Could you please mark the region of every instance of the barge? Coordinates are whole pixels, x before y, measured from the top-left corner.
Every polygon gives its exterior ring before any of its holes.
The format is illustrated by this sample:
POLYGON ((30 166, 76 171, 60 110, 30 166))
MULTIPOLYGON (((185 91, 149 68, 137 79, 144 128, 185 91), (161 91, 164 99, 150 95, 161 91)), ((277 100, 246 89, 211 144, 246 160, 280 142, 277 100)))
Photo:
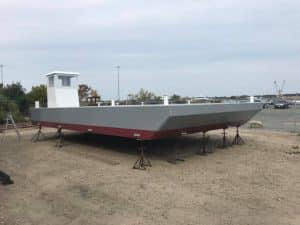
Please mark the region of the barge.
POLYGON ((218 129, 226 129, 229 127, 239 127, 247 122, 257 113, 262 109, 263 103, 246 103, 226 104, 222 103, 206 104, 170 104, 166 103, 162 105, 119 105, 91 107, 79 107, 78 86, 77 81, 78 73, 56 71, 46 75, 48 76, 48 86, 47 90, 48 100, 48 108, 43 108, 37 107, 30 110, 31 119, 33 123, 38 124, 44 127, 50 127, 83 132, 87 132, 105 135, 116 136, 140 140, 150 140, 159 139, 199 132, 205 132, 218 129))

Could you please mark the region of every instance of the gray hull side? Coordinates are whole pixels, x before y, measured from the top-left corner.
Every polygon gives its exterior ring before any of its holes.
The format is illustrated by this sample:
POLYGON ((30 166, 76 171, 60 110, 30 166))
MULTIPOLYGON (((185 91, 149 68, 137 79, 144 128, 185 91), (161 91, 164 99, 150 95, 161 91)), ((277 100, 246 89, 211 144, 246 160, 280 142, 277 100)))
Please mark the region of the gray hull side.
POLYGON ((144 130, 159 131, 177 129, 181 129, 193 127, 207 126, 217 124, 228 124, 228 126, 234 125, 237 123, 243 123, 247 121, 259 111, 262 109, 262 104, 258 103, 245 103, 241 104, 203 104, 181 105, 176 105, 134 106, 97 107, 63 108, 47 108, 31 109, 31 120, 37 122, 42 122, 82 125, 105 127, 128 129, 144 130))
POLYGON ((234 126, 243 124, 252 118, 255 114, 261 110, 262 106, 261 104, 210 104, 206 105, 201 105, 201 109, 198 107, 190 107, 188 114, 184 113, 185 108, 171 108, 170 116, 165 122, 161 128, 161 130, 195 127, 208 126, 218 125, 223 124, 229 126, 234 126))

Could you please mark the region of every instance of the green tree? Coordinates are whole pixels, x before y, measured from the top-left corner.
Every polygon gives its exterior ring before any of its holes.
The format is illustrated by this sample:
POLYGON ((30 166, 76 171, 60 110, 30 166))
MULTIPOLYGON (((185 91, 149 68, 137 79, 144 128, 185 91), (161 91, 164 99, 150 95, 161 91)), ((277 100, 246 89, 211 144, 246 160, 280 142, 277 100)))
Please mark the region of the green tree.
POLYGON ((25 93, 26 89, 24 88, 23 87, 20 82, 16 82, 18 83, 14 83, 6 85, 1 91, 4 97, 5 96, 9 100, 14 102, 17 106, 19 110, 23 115, 27 115, 28 113, 28 104, 25 93))
POLYGON ((47 107, 47 89, 46 85, 40 85, 38 86, 33 86, 30 92, 28 94, 27 92, 26 98, 29 106, 33 107, 35 105, 35 101, 39 101, 41 107, 47 107))
POLYGON ((170 102, 173 103, 178 103, 176 104, 182 103, 186 102, 185 101, 181 96, 174 94, 170 97, 170 102))
POLYGON ((156 96, 153 92, 143 89, 139 89, 141 90, 136 94, 129 94, 128 96, 129 104, 140 104, 142 102, 150 104, 153 104, 161 102, 161 98, 160 96, 156 96))
POLYGON ((12 100, 17 101, 21 98, 25 97, 25 93, 26 89, 24 88, 23 87, 20 82, 16 82, 18 83, 14 83, 6 85, 3 89, 3 95, 12 100))

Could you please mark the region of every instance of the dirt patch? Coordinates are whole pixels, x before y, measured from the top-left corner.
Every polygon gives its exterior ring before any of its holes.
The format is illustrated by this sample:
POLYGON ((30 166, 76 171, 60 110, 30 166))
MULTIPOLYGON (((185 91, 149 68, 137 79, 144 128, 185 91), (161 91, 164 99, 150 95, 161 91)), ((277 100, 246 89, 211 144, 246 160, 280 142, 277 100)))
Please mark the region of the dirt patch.
MULTIPOLYGON (((65 136, 66 147, 55 148, 54 130, 44 130, 46 137, 42 142, 31 143, 30 139, 35 130, 22 130, 22 143, 18 144, 13 133, 6 136, 5 143, 0 144, 0 168, 14 178, 15 185, 7 186, 0 186, 0 224, 11 225, 21 224, 40 225, 70 224, 74 225, 91 224, 147 224, 196 224, 217 225, 264 224, 268 225, 299 224, 300 198, 300 172, 298 151, 291 146, 300 146, 300 137, 287 133, 271 132, 260 130, 242 130, 241 135, 247 144, 223 149, 214 148, 220 144, 222 131, 210 132, 208 155, 200 156, 196 154, 201 148, 201 135, 195 135, 179 138, 146 143, 146 155, 151 161, 153 166, 145 171, 131 170, 132 166, 138 156, 135 141, 95 135, 86 136, 68 132, 65 136), (171 164, 166 161, 175 157, 185 160, 177 164, 171 164)), ((228 133, 231 141, 235 135, 233 130, 228 133)))

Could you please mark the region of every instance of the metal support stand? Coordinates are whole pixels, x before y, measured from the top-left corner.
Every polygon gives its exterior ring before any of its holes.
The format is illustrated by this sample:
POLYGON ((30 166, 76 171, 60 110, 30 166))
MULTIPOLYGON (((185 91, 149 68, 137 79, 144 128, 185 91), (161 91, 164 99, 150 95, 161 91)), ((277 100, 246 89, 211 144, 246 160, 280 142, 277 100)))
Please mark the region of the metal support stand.
POLYGON ((223 135, 221 148, 225 149, 226 147, 227 149, 227 143, 226 132, 226 128, 224 128, 223 131, 223 135))
POLYGON ((175 153, 174 157, 172 157, 168 159, 167 158, 167 162, 173 164, 177 164, 179 162, 184 162, 185 160, 179 157, 178 150, 178 139, 174 139, 174 149, 175 153))
POLYGON ((57 139, 56 143, 56 147, 60 147, 59 148, 63 147, 63 138, 62 127, 59 127, 55 135, 57 139))
POLYGON ((206 132, 207 131, 203 132, 202 143, 202 148, 201 150, 203 151, 198 151, 197 154, 200 155, 206 156, 207 154, 207 141, 206 132))
POLYGON ((6 124, 2 135, 1 142, 3 142, 5 137, 5 134, 9 127, 12 126, 16 133, 18 140, 19 144, 21 140, 21 136, 18 128, 15 123, 15 122, 11 113, 8 113, 6 119, 6 124))
POLYGON ((31 141, 34 142, 38 142, 39 141, 41 137, 45 137, 45 136, 42 131, 42 127, 41 124, 38 124, 38 132, 32 137, 31 141))
POLYGON ((239 134, 239 127, 236 127, 236 135, 232 143, 234 145, 241 145, 245 143, 241 136, 239 134))
POLYGON ((152 165, 150 161, 150 160, 145 157, 144 150, 145 148, 143 143, 142 140, 138 140, 139 145, 138 150, 140 151, 140 155, 136 162, 135 163, 133 167, 133 169, 146 170, 146 167, 152 167, 152 165))

